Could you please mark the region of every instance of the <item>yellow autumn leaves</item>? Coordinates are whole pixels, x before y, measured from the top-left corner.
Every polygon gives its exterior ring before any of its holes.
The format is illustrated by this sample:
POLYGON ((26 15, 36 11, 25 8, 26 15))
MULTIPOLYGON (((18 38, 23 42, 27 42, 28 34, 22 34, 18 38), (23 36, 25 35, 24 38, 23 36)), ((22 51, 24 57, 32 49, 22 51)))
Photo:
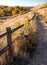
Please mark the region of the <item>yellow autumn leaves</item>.
POLYGON ((24 26, 29 26, 29 22, 27 18, 24 22, 24 26))
MULTIPOLYGON (((27 18, 25 21, 24 19, 24 27, 28 27, 29 26, 29 22, 27 18)), ((21 25, 19 20, 18 22, 17 22, 12 26, 17 27, 21 25)))
POLYGON ((0 16, 3 16, 4 12, 1 8, 0 11, 0 16))
MULTIPOLYGON (((19 30, 14 33, 13 36, 13 37, 17 36, 15 37, 19 36, 25 26, 26 27, 30 26, 29 25, 29 22, 27 18, 25 21, 24 19, 24 27, 19 30)), ((15 28, 21 25, 19 20, 18 22, 17 22, 12 26, 15 28)), ((26 34, 28 34, 29 33, 27 29, 26 31, 23 32, 26 34)))
POLYGON ((19 14, 23 14, 27 11, 28 11, 26 8, 17 6, 12 7, 8 6, 0 6, 0 13, 1 17, 2 15, 6 16, 13 15, 17 14, 15 15, 19 14))

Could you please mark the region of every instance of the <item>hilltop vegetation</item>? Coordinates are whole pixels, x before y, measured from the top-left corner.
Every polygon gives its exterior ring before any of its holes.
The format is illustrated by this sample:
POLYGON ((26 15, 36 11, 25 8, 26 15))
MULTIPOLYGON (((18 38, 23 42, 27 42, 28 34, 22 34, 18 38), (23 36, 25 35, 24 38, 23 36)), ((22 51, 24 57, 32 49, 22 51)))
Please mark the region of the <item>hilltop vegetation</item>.
POLYGON ((36 6, 32 8, 33 11, 37 11, 41 9, 47 8, 47 2, 45 3, 43 3, 36 6))
POLYGON ((8 6, 0 6, 0 17, 7 16, 9 16, 17 14, 22 14, 29 11, 30 9, 30 7, 22 7, 16 6, 12 7, 8 6))
POLYGON ((41 19, 46 21, 44 22, 47 22, 47 2, 45 3, 43 3, 36 6, 32 8, 32 11, 38 14, 43 18, 41 19))
POLYGON ((47 1, 46 3, 37 5, 38 6, 30 7, 23 7, 15 6, 13 7, 0 5, 0 17, 7 16, 11 16, 17 14, 22 14, 26 13, 30 11, 34 11, 34 12, 42 9, 47 8, 47 1))

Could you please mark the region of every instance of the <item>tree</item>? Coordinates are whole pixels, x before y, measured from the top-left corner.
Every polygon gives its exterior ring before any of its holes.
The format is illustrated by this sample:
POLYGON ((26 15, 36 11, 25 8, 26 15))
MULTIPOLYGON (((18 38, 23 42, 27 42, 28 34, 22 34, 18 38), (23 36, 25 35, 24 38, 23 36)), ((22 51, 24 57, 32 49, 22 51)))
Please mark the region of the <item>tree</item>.
POLYGON ((9 5, 6 9, 6 12, 11 12, 12 9, 9 5))
POLYGON ((0 9, 0 16, 3 16, 4 12, 4 10, 2 9, 0 9))
POLYGON ((12 11, 12 15, 16 14, 16 12, 14 8, 12 11))

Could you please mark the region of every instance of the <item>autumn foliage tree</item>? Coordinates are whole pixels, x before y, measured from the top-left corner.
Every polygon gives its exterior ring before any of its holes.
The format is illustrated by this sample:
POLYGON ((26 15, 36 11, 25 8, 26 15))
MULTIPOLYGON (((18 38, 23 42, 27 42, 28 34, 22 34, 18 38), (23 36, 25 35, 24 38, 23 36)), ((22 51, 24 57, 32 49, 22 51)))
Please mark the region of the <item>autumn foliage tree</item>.
POLYGON ((7 12, 10 12, 11 11, 11 7, 8 6, 7 8, 7 12))
POLYGON ((4 14, 4 13, 3 9, 0 9, 0 16, 3 16, 4 14))
POLYGON ((12 15, 16 14, 16 11, 14 10, 12 10, 12 15))
POLYGON ((19 13, 19 9, 16 5, 12 10, 12 15, 18 14, 19 13))

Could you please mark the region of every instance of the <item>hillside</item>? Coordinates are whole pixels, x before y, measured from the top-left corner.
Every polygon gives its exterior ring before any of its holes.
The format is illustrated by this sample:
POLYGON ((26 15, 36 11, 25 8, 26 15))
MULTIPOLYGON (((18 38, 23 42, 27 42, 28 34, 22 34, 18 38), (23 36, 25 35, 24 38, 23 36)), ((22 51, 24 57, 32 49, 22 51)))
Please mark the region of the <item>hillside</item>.
MULTIPOLYGON (((28 61, 30 62, 26 65, 47 65, 47 1, 46 3, 40 4, 36 6, 33 7, 33 9, 32 7, 30 11, 24 14, 16 16, 10 18, 5 20, 5 22, 1 23, 0 26, 0 34, 2 34, 6 32, 6 27, 11 27, 11 29, 13 29, 20 25, 24 24, 24 27, 20 29, 16 32, 13 34, 12 33, 13 37, 12 35, 12 40, 15 39, 16 36, 16 41, 14 43, 13 48, 14 56, 16 54, 21 56, 22 58, 27 60, 28 61), (22 49, 26 49, 27 47, 31 47, 30 50, 32 47, 33 46, 34 47, 37 43, 38 45, 35 52, 34 51, 33 56, 32 58, 32 54, 28 53, 26 55, 26 53, 22 51, 22 49), (32 44, 30 44, 30 40, 31 42, 32 44), (19 21, 20 23, 21 24, 18 23, 19 21), (19 50, 20 47, 20 52, 19 50), (27 34, 27 38, 26 36, 27 34), (25 46, 24 44, 25 42, 25 46), (23 43, 23 47, 22 45, 23 43), (34 45, 32 45, 33 43, 34 45)), ((0 42, 1 44, 0 45, 2 44, 2 47, 0 46, 0 49, 5 48, 3 47, 7 45, 6 38, 5 36, 4 38, 2 38, 0 42), (5 39, 5 43, 4 41, 5 39)), ((5 52, 4 55, 3 54, 0 58, 1 63, 0 61, 1 64, 5 59, 5 52)), ((22 62, 23 65, 25 65, 23 64, 27 62, 22 62)), ((20 62, 17 62, 17 65, 20 65, 18 63, 20 62)), ((14 63, 16 62, 15 60, 14 63)))
POLYGON ((37 10, 47 8, 47 2, 45 3, 43 3, 38 5, 33 8, 32 9, 32 10, 37 11, 37 10))

